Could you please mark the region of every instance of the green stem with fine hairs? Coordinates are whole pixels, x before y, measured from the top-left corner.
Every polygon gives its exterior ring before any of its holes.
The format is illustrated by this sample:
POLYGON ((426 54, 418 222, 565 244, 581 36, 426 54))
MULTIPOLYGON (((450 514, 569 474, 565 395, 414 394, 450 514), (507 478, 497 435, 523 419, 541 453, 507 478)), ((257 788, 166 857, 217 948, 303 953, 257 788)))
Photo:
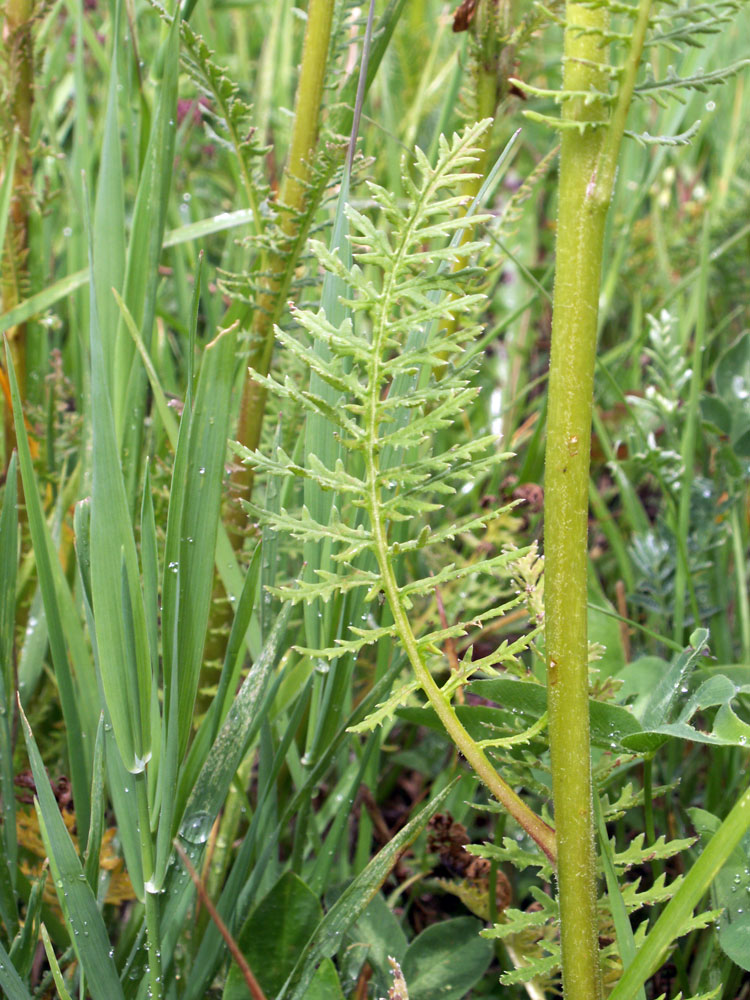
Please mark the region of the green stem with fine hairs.
POLYGON ((608 121, 605 102, 576 95, 608 91, 607 10, 568 1, 566 8, 563 90, 577 94, 563 99, 556 265, 549 386, 545 486, 545 598, 549 725, 557 849, 563 980, 565 1000, 600 1000, 602 989, 598 947, 596 865, 590 756, 587 612, 588 493, 594 368, 604 232, 620 148, 648 22, 651 0, 641 0, 615 103, 608 121))

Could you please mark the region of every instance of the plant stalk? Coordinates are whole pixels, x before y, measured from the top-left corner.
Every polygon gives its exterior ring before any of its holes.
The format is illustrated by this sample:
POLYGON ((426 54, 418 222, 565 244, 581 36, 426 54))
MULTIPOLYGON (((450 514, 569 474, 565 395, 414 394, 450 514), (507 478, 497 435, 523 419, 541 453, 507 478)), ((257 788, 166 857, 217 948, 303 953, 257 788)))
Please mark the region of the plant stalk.
MULTIPOLYGON (((301 230, 299 215, 304 209, 307 187, 312 175, 311 158, 317 143, 334 6, 334 0, 310 0, 299 81, 296 94, 294 124, 288 161, 279 196, 283 245, 275 247, 268 262, 268 279, 255 307, 252 328, 253 351, 250 365, 264 376, 270 369, 274 340, 274 326, 281 314, 294 271, 288 262, 298 260, 300 247, 307 234, 301 230)), ((266 404, 266 389, 248 375, 244 384, 237 430, 237 440, 254 451, 259 444, 266 404)), ((233 475, 234 483, 243 497, 249 497, 252 487, 252 470, 243 466, 233 475)), ((246 520, 244 511, 236 504, 241 524, 246 520)))
MULTIPOLYGON (((588 493, 593 386, 599 292, 606 209, 600 199, 593 198, 604 129, 582 123, 601 119, 605 111, 598 101, 585 106, 581 98, 570 98, 563 103, 562 118, 581 122, 583 129, 563 129, 560 160, 556 266, 549 384, 545 484, 545 603, 549 728, 558 855, 558 878, 564 994, 567 1000, 598 1000, 602 993, 598 948, 597 894, 590 754, 587 613, 588 493)), ((598 35, 581 35, 576 28, 606 28, 605 13, 568 2, 565 41, 564 90, 606 89, 606 79, 590 63, 607 61, 598 35)))
POLYGON ((567 0, 563 90, 577 93, 563 100, 556 261, 548 403, 548 420, 545 476, 545 598, 549 728, 558 855, 558 878, 564 994, 567 1000, 597 1000, 603 995, 598 949, 597 893, 590 748, 587 613, 588 501, 593 387, 599 296, 606 217, 613 191, 620 147, 642 52, 652 0, 641 0, 610 118, 605 103, 591 95, 609 92, 607 11, 567 0))
MULTIPOLYGON (((18 141, 13 174, 11 202, 4 247, 0 247, 2 259, 2 275, 0 281, 2 311, 6 312, 18 305, 25 296, 28 248, 28 217, 32 186, 32 165, 30 145, 31 119, 34 96, 33 28, 34 22, 34 0, 6 0, 3 10, 2 44, 8 76, 4 90, 8 102, 4 115, 7 136, 17 135, 18 141)), ((25 397, 26 375, 26 323, 11 327, 7 334, 22 401, 25 397)), ((11 408, 4 407, 5 454, 7 461, 15 445, 15 431, 11 408)), ((7 159, 10 142, 3 152, 7 159)))
POLYGON ((154 855, 149 806, 146 771, 135 774, 136 793, 138 808, 142 860, 145 889, 145 898, 144 902, 147 934, 149 977, 149 1000, 161 1000, 163 993, 163 982, 160 939, 159 895, 153 891, 152 881, 154 873, 154 855))

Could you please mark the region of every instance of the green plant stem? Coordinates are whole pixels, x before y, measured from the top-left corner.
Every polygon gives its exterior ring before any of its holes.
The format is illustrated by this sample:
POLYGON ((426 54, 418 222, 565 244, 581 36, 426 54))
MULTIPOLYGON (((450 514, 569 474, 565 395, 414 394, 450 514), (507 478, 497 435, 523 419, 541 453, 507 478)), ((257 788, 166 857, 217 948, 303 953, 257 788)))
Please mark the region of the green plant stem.
MULTIPOLYGON (((311 157, 316 149, 334 5, 334 0, 310 0, 296 100, 293 131, 288 160, 279 197, 282 213, 281 224, 285 244, 274 249, 268 262, 268 277, 255 309, 252 326, 253 348, 251 366, 263 375, 269 373, 274 341, 274 325, 280 317, 294 270, 289 264, 290 259, 296 262, 300 246, 306 235, 300 228, 299 217, 304 207, 308 182, 312 175, 311 157)), ((244 384, 236 437, 241 443, 252 450, 258 447, 266 405, 267 390, 248 375, 244 384)), ((252 484, 252 470, 243 466, 234 476, 234 482, 244 497, 250 495, 252 484)), ((236 505, 243 523, 246 515, 236 505)))
MULTIPOLYGON (((13 170, 12 195, 4 248, 0 247, 2 273, 0 281, 2 310, 6 312, 19 304, 24 297, 28 247, 28 217, 32 183, 32 164, 30 147, 31 119, 34 95, 34 69, 33 48, 34 0, 6 0, 3 10, 2 45, 4 52, 4 63, 8 76, 6 91, 11 99, 3 117, 8 136, 14 133, 19 137, 13 170)), ((26 374, 26 323, 19 323, 8 331, 8 339, 22 399, 25 398, 26 374)), ((6 461, 15 446, 15 435, 12 411, 8 405, 4 410, 6 461)), ((3 155, 8 154, 10 142, 3 155)))
POLYGON ((146 887, 144 903, 147 932, 147 944, 149 959, 149 1000, 161 1000, 163 993, 163 982, 161 956, 159 914, 159 898, 156 892, 151 890, 150 884, 154 874, 154 855, 148 799, 147 777, 145 770, 135 775, 136 794, 138 807, 141 849, 144 882, 146 887))
MULTIPOLYGON (((597 1000, 602 990, 598 951, 597 901, 588 699, 587 581, 588 484, 597 316, 606 206, 593 197, 603 136, 602 127, 563 130, 560 159, 557 252, 549 384, 545 484, 545 607, 549 726, 555 818, 558 847, 558 876, 564 992, 567 1000, 597 1000)), ((591 63, 607 61, 597 35, 581 35, 575 28, 605 29, 605 13, 568 2, 565 41, 564 90, 606 89, 606 82, 591 63)), ((602 118, 603 107, 573 98, 563 102, 562 118, 583 123, 602 118)))
MULTIPOLYGON (((563 981, 566 1000, 597 1000, 602 992, 598 947, 597 901, 588 701, 587 567, 588 498, 593 386, 602 258, 607 211, 612 195, 618 158, 648 22, 651 0, 641 0, 611 119, 604 102, 573 95, 563 100, 560 168, 557 253, 549 385, 545 489, 545 599, 549 726, 557 847, 563 981)), ((608 92, 607 12, 567 0, 563 91, 591 94, 608 92)))
POLYGON ((402 643, 420 685, 449 736, 480 779, 508 812, 542 849, 553 865, 557 864, 557 855, 555 831, 529 808, 500 776, 484 752, 471 737, 458 718, 454 708, 441 691, 423 661, 417 642, 400 598, 399 590, 389 558, 385 524, 378 514, 379 503, 376 466, 371 451, 367 459, 370 488, 370 511, 376 543, 376 553, 384 584, 384 590, 402 643))

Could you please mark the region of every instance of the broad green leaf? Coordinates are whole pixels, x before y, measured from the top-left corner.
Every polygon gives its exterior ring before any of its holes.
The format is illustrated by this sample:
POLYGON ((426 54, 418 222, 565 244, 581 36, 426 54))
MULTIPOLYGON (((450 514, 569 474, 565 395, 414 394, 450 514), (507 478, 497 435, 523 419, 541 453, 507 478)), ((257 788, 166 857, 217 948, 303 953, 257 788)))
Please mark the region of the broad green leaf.
POLYGON ((355 969, 361 968, 365 961, 371 966, 377 978, 375 987, 385 994, 391 981, 388 957, 391 956, 401 963, 408 946, 407 938, 398 920, 386 902, 382 893, 378 893, 351 929, 347 937, 346 955, 350 957, 355 969))
MULTIPOLYGON (((300 953, 323 918, 323 911, 318 898, 294 872, 285 872, 267 894, 250 913, 237 938, 240 949, 267 996, 276 996, 294 967, 300 953)), ((224 1000, 246 1000, 250 995, 239 968, 233 964, 223 994, 224 1000)))
POLYGON ((402 969, 409 992, 409 1000, 461 1000, 485 973, 494 955, 494 948, 491 941, 478 936, 483 924, 472 917, 460 917, 455 919, 442 921, 427 928, 409 945, 403 960, 402 969))
MULTIPOLYGON (((457 706, 457 715, 474 738, 478 740, 513 734, 516 730, 507 728, 513 719, 523 715, 529 726, 547 711, 547 696, 545 687, 536 683, 502 678, 472 682, 469 689, 475 694, 497 703, 498 708, 487 706, 457 706), (491 726, 501 727, 504 732, 493 732, 491 726)), ((624 707, 607 703, 590 700, 591 739, 594 744, 609 749, 621 742, 628 735, 640 732, 641 728, 637 719, 624 707)), ((418 709, 404 708, 397 711, 398 716, 429 726, 439 732, 445 731, 436 716, 429 708, 418 709)))
POLYGON ((403 850, 414 841, 450 793, 455 782, 451 782, 396 835, 369 863, 347 888, 324 917, 299 958, 292 973, 279 994, 277 1000, 302 1000, 314 974, 315 968, 322 959, 334 955, 341 945, 342 936, 358 918, 381 887, 403 850))
POLYGON ((669 722, 673 707, 679 699, 679 693, 685 693, 685 686, 692 670, 703 654, 708 640, 708 630, 697 628, 690 638, 690 645, 676 657, 670 668, 662 674, 648 702, 644 707, 641 717, 643 727, 648 729, 669 722))
POLYGON ((334 963, 329 958, 325 958, 319 965, 306 993, 305 1000, 345 1000, 334 963))
POLYGON ((50 869, 72 944, 79 958, 94 1000, 115 1000, 124 996, 111 954, 111 947, 100 911, 60 812, 29 724, 19 705, 26 744, 36 789, 36 806, 42 834, 50 864, 50 869))
MULTIPOLYGON (((746 833, 740 843, 733 851, 715 879, 712 888, 712 906, 722 909, 718 938, 720 946, 726 955, 742 969, 750 972, 750 869, 748 861, 750 854, 750 834, 746 833)), ((694 808, 689 810, 690 817, 703 842, 707 842, 720 826, 720 818, 702 809, 694 808)))

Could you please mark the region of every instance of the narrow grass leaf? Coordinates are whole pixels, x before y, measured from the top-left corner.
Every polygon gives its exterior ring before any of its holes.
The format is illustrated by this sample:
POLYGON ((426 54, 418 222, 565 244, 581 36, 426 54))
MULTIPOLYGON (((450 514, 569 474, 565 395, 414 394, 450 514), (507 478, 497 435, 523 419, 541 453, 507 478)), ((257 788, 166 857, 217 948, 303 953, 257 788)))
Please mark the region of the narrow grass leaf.
MULTIPOLYGON (((594 804, 600 849, 607 887, 607 897, 615 928, 618 950, 625 970, 636 956, 636 946, 630 921, 620 888, 613 858, 612 846, 608 835, 598 792, 594 793, 594 804)), ((641 987, 637 992, 637 1000, 646 1000, 645 990, 641 987)))
POLYGON ((178 425, 173 412, 169 407, 166 397, 151 357, 144 344, 131 313, 117 290, 113 288, 112 295, 120 311, 127 330, 134 342, 144 366, 154 397, 154 402, 163 426, 172 447, 176 448, 178 437, 178 425))
POLYGON ((79 827, 83 837, 87 836, 90 811, 87 762, 89 758, 85 736, 82 726, 78 703, 78 694, 68 658, 52 566, 57 556, 53 548, 41 505, 26 432, 17 381, 9 348, 6 341, 6 362, 10 385, 21 473, 30 531, 36 559, 39 584, 43 596, 50 647, 64 717, 70 770, 79 827))
POLYGON ((107 383, 111 399, 114 391, 115 374, 114 369, 115 345, 118 327, 118 311, 112 296, 112 290, 120 290, 123 284, 125 269, 125 225, 121 138, 118 116, 118 95, 119 89, 118 66, 119 56, 118 49, 121 3, 116 0, 111 30, 112 46, 108 90, 93 220, 93 277, 98 308, 98 314, 107 383))
POLYGON ((126 769, 132 771, 142 770, 151 752, 150 716, 152 678, 142 594, 140 588, 136 549, 116 439, 114 419, 106 374, 104 352, 100 333, 95 288, 91 285, 90 332, 93 447, 93 480, 90 529, 91 589, 102 685, 118 748, 126 769), (122 614, 123 567, 135 634, 126 637, 122 614), (126 653, 129 647, 135 652, 131 659, 126 653))
MULTIPOLYGON (((202 364, 190 423, 183 484, 173 481, 172 491, 183 489, 179 520, 171 521, 168 527, 167 556, 172 566, 168 564, 165 571, 165 605, 167 600, 167 576, 170 572, 179 590, 180 614, 176 656, 165 653, 164 668, 165 686, 168 687, 172 669, 179 669, 179 757, 184 755, 192 725, 192 717, 209 614, 228 431, 236 336, 233 331, 219 336, 205 352, 202 364)), ((165 616, 165 627, 171 620, 165 616)))
POLYGON ((48 932, 46 927, 43 923, 41 926, 41 935, 45 951, 53 978, 60 1000, 72 1000, 72 999, 66 987, 60 967, 48 932))
POLYGON ((17 858, 15 792, 13 777, 13 745, 11 733, 14 682, 13 667, 15 600, 18 558, 17 465, 16 455, 14 452, 9 462, 0 518, 0 565, 4 568, 0 578, 0 795, 3 803, 3 833, 4 853, 0 861, 0 913, 11 938, 15 932, 17 921, 15 898, 15 885, 17 858))
MULTIPOLYGON (((177 111, 177 86, 179 69, 180 17, 174 16, 165 47, 165 64, 158 91, 158 101, 137 193, 128 252, 123 297, 139 328, 146 347, 150 350, 159 278, 159 264, 173 174, 177 111)), ((145 379, 130 336, 121 327, 118 332, 115 354, 115 387, 113 406, 117 439, 128 459, 124 472, 128 502, 131 508, 140 475, 139 464, 146 399, 145 379)))
MULTIPOLYGON (((127 869, 136 897, 142 900, 144 891, 140 839, 132 775, 125 769, 114 735, 109 713, 105 710, 103 727, 105 748, 104 756, 107 774, 109 795, 117 818, 118 834, 122 847, 127 869)), ((100 675, 99 662, 91 596, 90 523, 91 500, 87 498, 76 505, 74 517, 75 541, 76 554, 84 608, 92 640, 93 654, 100 675)))
POLYGON ((201 838, 205 839, 226 797, 232 780, 262 720, 261 708, 271 674, 281 654, 291 609, 287 604, 280 614, 260 656, 253 666, 233 702, 223 726, 212 746, 188 800, 180 827, 180 836, 191 842, 201 838))
POLYGON ((12 963, 23 979, 27 979, 30 975, 38 941, 40 917, 44 903, 44 890, 47 879, 47 870, 42 870, 41 874, 32 882, 23 923, 18 934, 13 942, 10 953, 12 963))
POLYGON ((32 995, 28 990, 12 964, 9 954, 0 942, 0 987, 2 987, 4 997, 8 1000, 33 1000, 32 995))
POLYGON ((92 771, 91 804, 91 818, 85 855, 85 874, 92 891, 96 896, 98 889, 100 852, 104 828, 104 810, 105 806, 104 787, 104 717, 102 713, 97 731, 94 751, 92 771))
POLYGON ((36 806, 41 830, 60 904, 73 946, 85 971, 89 988, 95 1000, 115 1000, 124 996, 114 962, 110 954, 110 943, 100 911, 60 812, 29 724, 19 704, 24 735, 36 789, 36 806))

